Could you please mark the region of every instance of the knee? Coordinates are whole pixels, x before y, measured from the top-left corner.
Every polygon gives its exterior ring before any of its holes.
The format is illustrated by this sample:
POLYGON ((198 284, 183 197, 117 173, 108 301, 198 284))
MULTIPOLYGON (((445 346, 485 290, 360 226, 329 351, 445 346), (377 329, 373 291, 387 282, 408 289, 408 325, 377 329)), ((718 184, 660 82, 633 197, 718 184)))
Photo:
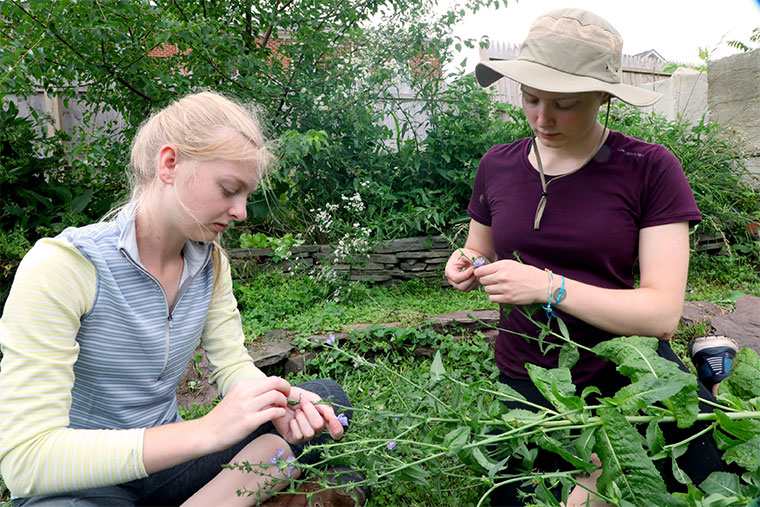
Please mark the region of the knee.
POLYGON ((325 400, 329 400, 333 405, 336 412, 344 412, 350 420, 352 414, 350 401, 344 389, 336 382, 330 379, 317 379, 304 382, 296 386, 315 393, 325 400))

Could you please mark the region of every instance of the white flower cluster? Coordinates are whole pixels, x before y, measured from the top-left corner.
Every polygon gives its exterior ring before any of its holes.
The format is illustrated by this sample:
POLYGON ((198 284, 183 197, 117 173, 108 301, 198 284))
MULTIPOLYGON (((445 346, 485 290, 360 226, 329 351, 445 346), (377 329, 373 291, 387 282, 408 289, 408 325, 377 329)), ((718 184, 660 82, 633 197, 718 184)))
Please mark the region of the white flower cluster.
POLYGON ((364 211, 365 207, 360 194, 357 191, 352 197, 346 197, 345 195, 341 195, 342 200, 347 201, 346 204, 347 208, 349 208, 359 212, 364 211))
POLYGON ((360 227, 360 223, 354 223, 353 226, 355 228, 354 235, 346 233, 338 242, 333 254, 337 262, 347 260, 355 256, 363 255, 367 255, 370 249, 369 239, 372 231, 369 227, 360 227))
POLYGON ((315 213, 316 226, 320 232, 326 233, 330 231, 333 224, 333 213, 339 208, 338 204, 327 203, 324 209, 311 209, 310 212, 315 213))

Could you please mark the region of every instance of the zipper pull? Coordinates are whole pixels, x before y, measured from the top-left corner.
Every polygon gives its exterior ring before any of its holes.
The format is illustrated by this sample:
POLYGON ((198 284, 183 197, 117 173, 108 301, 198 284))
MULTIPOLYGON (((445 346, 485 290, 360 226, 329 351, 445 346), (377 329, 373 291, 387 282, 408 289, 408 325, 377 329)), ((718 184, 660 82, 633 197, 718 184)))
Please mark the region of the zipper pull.
POLYGON ((168 321, 168 325, 169 329, 172 329, 173 325, 173 318, 171 314, 169 314, 167 319, 168 321))

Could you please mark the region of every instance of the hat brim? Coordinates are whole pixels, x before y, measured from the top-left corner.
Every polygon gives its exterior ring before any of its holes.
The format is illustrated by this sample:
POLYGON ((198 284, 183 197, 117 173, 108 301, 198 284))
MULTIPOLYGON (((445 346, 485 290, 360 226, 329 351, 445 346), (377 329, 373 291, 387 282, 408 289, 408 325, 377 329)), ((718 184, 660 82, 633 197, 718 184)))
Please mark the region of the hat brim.
POLYGON ((633 106, 650 106, 659 100, 663 95, 657 92, 622 83, 609 83, 593 78, 569 74, 531 61, 515 59, 511 60, 483 62, 477 64, 475 71, 476 78, 481 86, 486 87, 492 84, 502 77, 507 77, 520 83, 539 90, 556 93, 577 93, 593 91, 601 91, 606 92, 633 106))

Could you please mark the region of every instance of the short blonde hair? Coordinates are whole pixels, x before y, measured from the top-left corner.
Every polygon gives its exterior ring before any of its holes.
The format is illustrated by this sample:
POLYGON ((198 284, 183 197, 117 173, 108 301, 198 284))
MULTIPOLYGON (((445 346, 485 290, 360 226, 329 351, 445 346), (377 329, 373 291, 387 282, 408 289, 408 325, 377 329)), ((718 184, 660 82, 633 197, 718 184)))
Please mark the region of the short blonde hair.
MULTIPOLYGON (((245 105, 212 91, 204 91, 183 97, 170 103, 167 107, 153 114, 141 124, 132 144, 130 159, 130 200, 139 207, 141 199, 157 177, 158 159, 161 148, 166 145, 174 145, 180 155, 197 162, 212 160, 234 161, 253 171, 257 179, 264 175, 272 163, 274 156, 262 132, 256 109, 251 105, 245 105)), ((214 276, 214 289, 218 286, 223 251, 219 242, 215 241, 215 249, 213 254, 214 276)))

